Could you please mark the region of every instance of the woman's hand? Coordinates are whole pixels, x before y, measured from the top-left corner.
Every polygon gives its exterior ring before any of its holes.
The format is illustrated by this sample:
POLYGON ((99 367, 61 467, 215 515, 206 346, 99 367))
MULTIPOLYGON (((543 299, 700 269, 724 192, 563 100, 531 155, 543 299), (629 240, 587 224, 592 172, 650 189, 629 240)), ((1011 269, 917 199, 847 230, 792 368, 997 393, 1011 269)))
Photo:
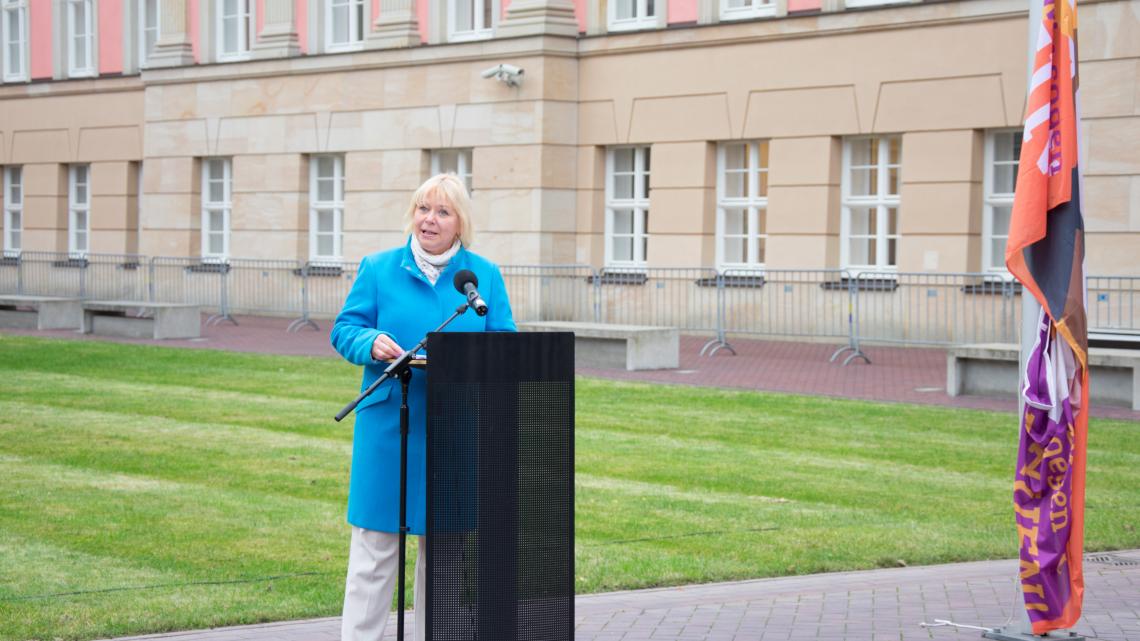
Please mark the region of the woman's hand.
POLYGON ((373 342, 371 350, 371 355, 374 360, 381 361, 392 359, 399 357, 404 351, 392 338, 385 334, 380 334, 373 342))

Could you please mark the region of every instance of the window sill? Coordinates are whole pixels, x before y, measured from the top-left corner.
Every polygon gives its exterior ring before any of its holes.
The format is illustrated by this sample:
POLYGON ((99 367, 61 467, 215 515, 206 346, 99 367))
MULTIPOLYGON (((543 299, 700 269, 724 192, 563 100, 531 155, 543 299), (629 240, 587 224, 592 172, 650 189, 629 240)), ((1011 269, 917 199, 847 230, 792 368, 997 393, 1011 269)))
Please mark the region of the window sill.
POLYGON ((328 264, 332 261, 325 261, 321 264, 310 263, 301 268, 293 269, 293 275, 301 277, 325 277, 340 278, 344 273, 344 269, 342 265, 336 264, 328 264))
POLYGON ((362 41, 358 42, 340 43, 330 43, 326 48, 325 53, 343 53, 363 51, 364 45, 362 41))
POLYGON ((737 274, 731 275, 723 274, 717 277, 697 279, 696 285, 700 287, 716 287, 721 284, 726 288, 761 288, 767 283, 764 274, 757 273, 755 274, 737 274))
POLYGON ((454 43, 478 41, 491 39, 493 36, 493 30, 482 30, 484 31, 461 32, 453 32, 448 34, 447 42, 454 43))
POLYGON ((608 32, 618 32, 647 30, 665 28, 665 26, 660 20, 655 17, 642 19, 621 21, 611 21, 607 26, 608 32))
POLYGON ((772 5, 757 8, 735 9, 734 10, 722 9, 719 20, 727 22, 752 19, 773 17, 776 16, 776 7, 772 5))
POLYGON ((648 280, 648 275, 642 271, 607 271, 603 270, 599 276, 592 275, 587 278, 588 284, 611 285, 634 285, 638 286, 645 285, 648 280))
POLYGON ((820 284, 821 288, 828 291, 841 291, 853 289, 857 291, 875 291, 892 292, 898 289, 899 286, 896 278, 882 277, 876 278, 842 278, 836 281, 828 281, 820 284))
POLYGON ((209 259, 202 259, 202 262, 190 265, 186 267, 186 271, 192 273, 213 273, 228 274, 232 267, 226 262, 212 261, 209 259))
POLYGON ((980 283, 969 285, 962 287, 961 291, 966 294, 989 295, 998 295, 1009 296, 1020 295, 1022 291, 1022 284, 1016 281, 1001 279, 987 280, 980 283))
POLYGON ((87 269, 89 262, 86 257, 72 257, 65 260, 54 261, 51 263, 52 267, 59 268, 64 268, 87 269))

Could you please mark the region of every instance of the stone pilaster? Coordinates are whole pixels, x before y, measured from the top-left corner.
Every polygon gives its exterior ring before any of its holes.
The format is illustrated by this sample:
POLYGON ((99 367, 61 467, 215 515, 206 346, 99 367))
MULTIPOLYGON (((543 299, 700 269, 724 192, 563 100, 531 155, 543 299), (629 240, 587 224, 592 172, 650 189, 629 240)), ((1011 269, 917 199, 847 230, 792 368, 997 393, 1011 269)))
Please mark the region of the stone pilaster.
POLYGON ((252 47, 252 57, 257 59, 290 57, 300 55, 299 38, 296 25, 295 8, 295 3, 291 0, 264 0, 264 24, 261 32, 252 47))
POLYGON ((407 47, 418 46, 421 42, 414 0, 381 0, 379 14, 374 21, 371 29, 365 40, 365 47, 370 49, 407 47))
POLYGON ((554 35, 578 37, 578 24, 574 14, 574 5, 568 0, 514 0, 509 6, 506 17, 496 30, 495 36, 502 37, 540 35, 554 35))
POLYGON ((174 67, 194 64, 192 43, 189 31, 188 0, 161 0, 159 35, 154 52, 147 61, 148 67, 174 67))

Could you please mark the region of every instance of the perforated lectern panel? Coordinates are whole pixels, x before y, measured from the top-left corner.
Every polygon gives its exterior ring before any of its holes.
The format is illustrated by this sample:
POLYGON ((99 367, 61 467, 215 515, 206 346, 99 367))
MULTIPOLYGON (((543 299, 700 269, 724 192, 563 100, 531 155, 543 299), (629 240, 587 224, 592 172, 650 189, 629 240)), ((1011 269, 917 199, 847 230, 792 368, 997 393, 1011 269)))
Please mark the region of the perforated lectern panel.
POLYGON ((429 336, 428 405, 427 641, 571 641, 573 637, 573 504, 573 432, 574 420, 573 335, 568 333, 437 333, 429 336))

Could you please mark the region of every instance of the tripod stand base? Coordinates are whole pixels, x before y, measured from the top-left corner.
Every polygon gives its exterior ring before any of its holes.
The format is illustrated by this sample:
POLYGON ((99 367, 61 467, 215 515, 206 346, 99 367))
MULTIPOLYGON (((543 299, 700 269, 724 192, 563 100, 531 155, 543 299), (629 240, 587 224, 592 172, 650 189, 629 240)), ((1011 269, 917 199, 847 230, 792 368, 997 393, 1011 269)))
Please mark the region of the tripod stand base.
POLYGON ((998 628, 983 633, 981 637, 998 641, 1086 641, 1085 637, 1066 631, 1056 631, 1042 635, 1035 635, 1031 633, 1026 633, 1016 629, 1016 626, 1009 626, 1002 628, 998 628))

